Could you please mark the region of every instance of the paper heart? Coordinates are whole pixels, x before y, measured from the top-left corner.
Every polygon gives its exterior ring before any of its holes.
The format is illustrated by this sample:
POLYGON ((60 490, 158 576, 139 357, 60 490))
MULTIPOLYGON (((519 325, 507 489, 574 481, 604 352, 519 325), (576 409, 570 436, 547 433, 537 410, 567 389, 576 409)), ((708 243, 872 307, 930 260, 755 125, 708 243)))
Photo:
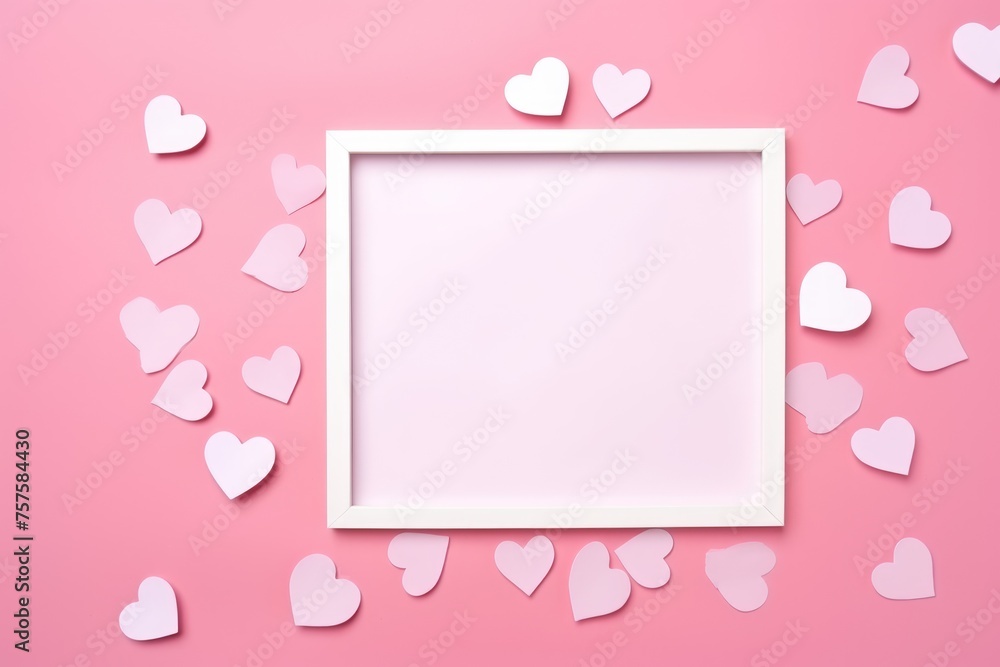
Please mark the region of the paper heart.
POLYGON ((928 372, 935 371, 968 359, 967 355, 952 325, 942 313, 930 308, 917 308, 907 314, 904 321, 906 328, 914 338, 905 348, 904 355, 910 365, 917 370, 928 372))
POLYGON ((289 586, 294 625, 310 627, 327 627, 339 625, 352 618, 358 610, 361 600, 360 589, 350 580, 336 577, 336 566, 330 558, 323 554, 311 554, 298 562, 291 575, 289 586))
POLYGON ((647 529, 616 549, 615 552, 626 571, 637 584, 646 588, 660 588, 668 582, 671 574, 669 566, 665 561, 665 557, 671 552, 674 542, 670 533, 662 529, 647 529))
POLYGON ((906 537, 898 541, 894 549, 892 562, 881 563, 873 569, 871 576, 872 585, 882 597, 893 600, 908 600, 935 597, 933 573, 933 563, 931 553, 924 543, 915 538, 906 537))
POLYGON ((175 153, 188 150, 199 144, 205 136, 207 129, 206 123, 201 117, 191 114, 181 114, 181 105, 176 99, 168 95, 161 95, 152 99, 147 105, 144 116, 145 130, 149 152, 153 154, 175 153))
POLYGON ((192 209, 180 209, 172 213, 162 201, 155 199, 149 199, 142 202, 136 209, 134 215, 134 225, 140 239, 154 265, 186 248, 198 238, 202 229, 202 220, 198 213, 192 209))
POLYGON ((651 84, 650 74, 641 69, 633 69, 624 74, 614 64, 601 64, 594 73, 592 83, 596 94, 599 100, 611 117, 615 118, 640 103, 648 94, 651 84))
POLYGON ((790 179, 786 188, 786 196, 790 206, 803 226, 831 212, 840 203, 842 196, 842 188, 838 181, 831 179, 825 180, 815 185, 807 174, 799 173, 790 179))
POLYGON ((931 196, 924 188, 912 186, 900 190, 894 197, 889 208, 889 233, 891 243, 911 248, 926 249, 939 247, 947 241, 951 234, 952 226, 947 216, 931 209, 931 196))
POLYGON ((768 586, 763 577, 773 569, 776 563, 775 553, 761 542, 746 542, 724 549, 713 549, 706 552, 705 565, 706 575, 730 605, 739 611, 746 612, 754 611, 764 604, 768 596, 768 586))
POLYGON ((889 45, 877 52, 868 65, 858 94, 857 101, 876 106, 892 109, 899 109, 908 107, 916 101, 920 90, 914 80, 904 75, 910 64, 910 58, 906 49, 898 45, 889 45))
POLYGON ((419 533, 400 533, 391 540, 388 549, 388 558, 391 564, 403 570, 402 584, 405 591, 412 596, 422 596, 434 588, 440 578, 446 557, 449 540, 447 536, 419 533))
POLYGON ((831 262, 822 262, 812 267, 804 277, 800 289, 800 322, 802 326, 833 332, 842 332, 856 329, 867 321, 870 316, 872 308, 871 301, 865 293, 857 289, 847 287, 847 275, 840 266, 831 262))
POLYGON ((326 184, 325 174, 316 166, 311 164, 297 167, 295 157, 289 154, 279 154, 272 160, 271 167, 272 180, 277 197, 288 215, 319 198, 325 190, 326 184))
POLYGON ((985 26, 977 23, 969 23, 962 26, 954 33, 952 42, 954 51, 959 60, 977 74, 991 83, 996 83, 1000 78, 1000 26, 990 30, 985 26))
POLYGON ((197 421, 208 415, 213 406, 213 398, 203 388, 207 380, 207 370, 203 364, 195 360, 185 360, 173 368, 164 380, 151 403, 180 418, 189 421, 197 421))
POLYGON ((502 575, 528 596, 532 594, 549 573, 554 561, 554 547, 547 537, 539 535, 530 539, 524 548, 514 541, 504 541, 497 546, 494 556, 495 564, 502 575))
POLYGON ((276 456, 275 449, 271 441, 266 438, 258 436, 241 443, 238 437, 228 431, 221 431, 212 435, 206 443, 204 451, 205 461, 212 476, 229 499, 234 499, 252 488, 265 478, 273 467, 276 456))
POLYGON ((120 322, 126 337, 139 351, 141 369, 147 373, 157 372, 167 367, 197 332, 200 321, 194 309, 186 305, 179 305, 160 311, 152 300, 142 297, 138 297, 124 305, 120 313, 120 322))
POLYGON ((859 409, 862 400, 863 390, 860 384, 851 376, 843 374, 827 379, 825 367, 819 362, 808 362, 794 368, 786 375, 786 403, 806 418, 807 428, 813 433, 824 434, 833 430, 859 409))
POLYGON ((252 390, 263 395, 287 404, 300 376, 301 364, 299 356, 292 347, 282 346, 276 349, 269 360, 263 357, 255 356, 248 359, 244 362, 242 369, 242 376, 247 386, 252 390))
POLYGON ((859 460, 869 466, 878 469, 903 475, 908 475, 915 446, 915 433, 911 424, 903 417, 891 417, 884 422, 880 429, 863 428, 854 433, 851 440, 852 451, 859 460))
POLYGON ((241 270, 270 286, 285 292, 293 292, 302 288, 306 283, 308 276, 307 264, 299 256, 306 244, 305 233, 298 227, 291 224, 282 224, 274 227, 264 234, 254 251, 241 270))
POLYGON ((526 114, 542 116, 558 116, 562 114, 569 87, 569 73, 565 64, 559 59, 547 56, 536 63, 530 75, 521 74, 513 76, 505 85, 504 93, 507 101, 514 109, 526 114))
POLYGON ((616 612, 625 604, 630 596, 631 586, 629 577, 625 572, 610 567, 610 554, 606 546, 599 542, 591 542, 583 547, 577 554, 572 564, 569 581, 570 600, 575 622, 616 612))
POLYGON ((122 611, 119 617, 119 624, 123 634, 130 639, 143 641, 156 639, 176 634, 178 630, 178 611, 175 593, 169 583, 162 578, 153 576, 145 579, 140 583, 138 590, 138 601, 127 605, 122 611))

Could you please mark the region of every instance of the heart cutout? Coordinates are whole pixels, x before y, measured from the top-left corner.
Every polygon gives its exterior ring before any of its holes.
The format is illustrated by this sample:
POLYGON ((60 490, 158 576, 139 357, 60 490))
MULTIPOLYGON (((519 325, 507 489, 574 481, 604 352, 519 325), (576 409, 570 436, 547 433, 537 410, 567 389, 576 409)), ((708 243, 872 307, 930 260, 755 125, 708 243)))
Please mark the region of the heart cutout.
POLYGON ((141 241, 154 265, 188 247, 198 238, 202 229, 202 221, 200 216, 194 209, 180 209, 171 213, 168 207, 161 200, 149 199, 142 202, 136 209, 134 215, 134 226, 141 241))
POLYGON ((119 615, 119 624, 123 634, 128 638, 139 641, 147 641, 178 634, 178 611, 175 593, 169 583, 162 578, 153 576, 143 580, 138 589, 138 601, 127 605, 119 615))
POLYGON ((856 329, 866 322, 870 316, 872 307, 869 297, 859 289, 847 288, 847 275, 840 266, 831 262, 822 262, 812 267, 804 277, 800 289, 800 324, 806 327, 835 332, 842 332, 856 329))
POLYGON ((260 436, 251 438, 243 444, 233 433, 221 431, 212 435, 206 443, 204 451, 205 461, 212 476, 229 499, 234 499, 260 483, 272 470, 276 456, 275 448, 269 439, 260 436))
POLYGON ((649 74, 641 69, 633 69, 623 74, 614 64, 601 64, 594 73, 592 80, 593 87, 600 102, 611 117, 615 118, 637 105, 647 96, 651 86, 651 80, 649 74))
POLYGON ((754 611, 763 605, 768 596, 768 586, 763 577, 773 569, 776 563, 775 553, 761 542, 746 542, 723 549, 713 549, 706 552, 705 565, 706 575, 728 603, 735 609, 742 612, 754 611))
POLYGON ((852 451, 860 461, 874 468, 902 475, 908 475, 915 446, 915 433, 911 424, 903 417, 891 417, 884 422, 880 429, 863 428, 854 433, 851 440, 852 451))
POLYGON ((147 373, 157 372, 167 367, 197 332, 200 321, 194 309, 186 305, 179 305, 160 311, 152 301, 143 297, 138 297, 124 305, 120 313, 120 322, 126 337, 139 351, 141 369, 147 373))
POLYGON ((326 187, 326 181, 324 173, 317 166, 309 164, 297 168, 295 157, 289 154, 278 154, 271 162, 271 173, 275 192, 286 213, 290 214, 316 200, 322 195, 326 187))
POLYGON ((544 116, 558 116, 562 114, 568 92, 569 80, 568 67, 560 60, 553 57, 545 57, 536 63, 530 75, 523 74, 515 75, 506 83, 504 91, 505 97, 510 106, 520 112, 531 115, 544 116))
POLYGON ((931 196, 924 188, 912 186, 900 190, 894 197, 890 205, 889 216, 889 232, 891 244, 920 249, 937 248, 947 241, 952 231, 952 226, 947 216, 931 209, 931 196))
POLYGON ((908 600, 935 597, 932 556, 925 544, 916 538, 906 537, 898 541, 894 549, 892 562, 882 563, 874 568, 871 575, 872 586, 882 597, 893 600, 908 600))
POLYGON ((245 273, 276 289, 286 292, 293 292, 302 288, 306 283, 308 276, 307 264, 299 256, 306 244, 305 233, 298 227, 291 224, 281 224, 266 232, 241 270, 245 273))
POLYGON ((357 611, 361 602, 361 593, 357 586, 349 580, 336 577, 337 571, 334 562, 325 554, 312 554, 305 557, 297 563, 291 575, 289 586, 294 625, 302 627, 329 627, 339 625, 351 619, 357 611))
POLYGON ((208 415, 213 406, 213 398, 203 388, 207 380, 207 370, 201 362, 194 360, 186 360, 177 365, 166 377, 151 402, 167 412, 187 421, 197 421, 208 415))
POLYGON ((824 434, 832 431, 860 408, 863 392, 861 385, 851 376, 843 374, 827 379, 826 370, 820 362, 808 362, 794 368, 786 375, 786 403, 806 418, 807 428, 813 433, 824 434))
POLYGON ((301 364, 299 356, 292 347, 282 346, 276 349, 270 359, 258 356, 251 357, 244 362, 242 369, 242 376, 247 386, 252 390, 260 394, 287 404, 300 376, 301 364))
POLYGON ((615 552, 626 571, 640 586, 653 589, 661 587, 669 582, 671 571, 664 558, 672 551, 674 542, 670 533, 662 529, 648 529, 634 537, 616 549, 615 552))
POLYGON ((391 541, 388 548, 388 558, 391 564, 403 570, 402 583, 404 590, 410 595, 415 597, 424 595, 436 586, 443 570, 449 542, 449 537, 422 533, 402 533, 395 536, 391 541))
POLYGON ((144 116, 144 124, 149 152, 153 154, 161 154, 181 152, 191 149, 200 143, 206 134, 207 128, 205 121, 197 115, 181 113, 181 105, 176 99, 168 95, 161 95, 152 99, 147 105, 144 116))
POLYGON ((910 63, 910 57, 906 49, 898 45, 889 45, 878 51, 868 65, 858 94, 857 101, 871 105, 892 109, 899 109, 911 106, 916 100, 919 94, 919 89, 915 81, 905 75, 910 63))
POLYGON ((906 329, 914 338, 905 348, 904 355, 910 365, 915 369, 926 372, 936 371, 968 359, 967 355, 952 325, 942 313, 930 308, 917 308, 907 314, 904 321, 906 329))
POLYGON ((530 539, 524 548, 514 541, 504 541, 497 546, 494 556, 495 564, 502 575, 528 596, 532 594, 549 573, 554 561, 554 547, 548 537, 538 535, 530 539))
POLYGON ((786 188, 786 196, 790 206, 803 225, 808 224, 829 213, 840 204, 842 196, 842 187, 838 181, 831 179, 825 180, 815 185, 807 174, 801 173, 792 177, 789 181, 786 188))
POLYGON ((976 23, 968 23, 957 29, 953 36, 952 42, 954 51, 959 60, 974 72, 991 83, 996 83, 1000 78, 1000 25, 990 31, 986 26, 976 23))
POLYGON ((569 581, 570 600, 575 622, 612 613, 624 606, 630 596, 631 586, 629 576, 623 571, 610 567, 610 554, 606 546, 599 542, 591 542, 583 547, 577 554, 572 564, 569 581))

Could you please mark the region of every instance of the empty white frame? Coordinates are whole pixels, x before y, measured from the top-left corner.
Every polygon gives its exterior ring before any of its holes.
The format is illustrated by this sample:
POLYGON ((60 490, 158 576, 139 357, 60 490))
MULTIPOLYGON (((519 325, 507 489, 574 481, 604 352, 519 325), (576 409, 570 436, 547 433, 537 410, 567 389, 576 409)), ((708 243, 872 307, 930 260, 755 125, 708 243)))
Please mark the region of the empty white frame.
POLYGON ((335 528, 585 528, 589 527, 782 526, 784 518, 784 439, 785 149, 782 129, 605 129, 595 130, 331 131, 327 134, 327 245, 336 249, 327 264, 327 462, 328 526, 335 528))

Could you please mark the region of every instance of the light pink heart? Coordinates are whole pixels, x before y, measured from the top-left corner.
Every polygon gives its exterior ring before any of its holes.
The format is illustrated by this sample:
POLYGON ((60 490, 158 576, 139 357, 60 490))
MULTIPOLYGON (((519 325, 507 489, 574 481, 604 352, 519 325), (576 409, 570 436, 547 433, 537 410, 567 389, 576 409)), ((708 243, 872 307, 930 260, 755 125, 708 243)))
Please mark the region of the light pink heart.
POLYGON ((495 563, 501 574, 528 596, 532 594, 548 574, 554 561, 554 547, 547 537, 540 535, 533 537, 523 548, 514 541, 504 541, 497 546, 494 556, 495 563))
POLYGON ((981 77, 995 84, 1000 78, 1000 26, 990 30, 985 26, 977 23, 969 23, 960 27, 953 35, 953 49, 960 61, 981 77))
POLYGON ((242 268, 243 272, 256 278, 274 288, 286 292, 293 292, 302 288, 306 283, 308 276, 307 264, 299 256, 306 244, 305 233, 298 227, 291 224, 281 224, 269 230, 262 238, 254 251, 242 268))
POLYGON ((947 241, 952 231, 952 226, 947 216, 931 209, 931 196, 924 188, 912 186, 900 190, 891 201, 889 213, 889 229, 890 241, 894 244, 911 248, 926 249, 939 247, 947 241))
POLYGON ((279 154, 272 160, 271 167, 272 180, 277 197, 288 214, 292 213, 319 198, 325 190, 326 182, 324 173, 316 165, 305 165, 297 168, 295 157, 289 154, 279 154))
POLYGON ((968 359, 967 355, 952 325, 943 314, 933 309, 924 307, 912 310, 906 316, 904 322, 913 339, 905 348, 904 355, 910 365, 917 370, 928 372, 935 371, 968 359))
POLYGON ((299 356, 292 347, 282 346, 276 349, 269 360, 263 357, 255 356, 248 359, 244 362, 242 369, 242 376, 247 386, 253 391, 287 404, 300 376, 301 364, 299 356))
POLYGON ((136 209, 134 215, 134 225, 138 235, 154 265, 186 248, 198 238, 202 229, 202 221, 198 213, 192 209, 180 209, 171 213, 168 207, 161 200, 149 199, 142 202, 136 209))
POLYGON ((662 529, 649 529, 634 537, 616 549, 615 552, 626 571, 639 585, 648 588, 659 588, 669 582, 671 571, 664 558, 672 551, 674 542, 670 533, 662 529))
POLYGON ((194 360, 185 360, 173 368, 164 380, 151 403, 180 418, 189 421, 197 421, 208 415, 213 406, 213 398, 203 388, 207 380, 207 369, 201 362, 194 360))
POLYGON ((253 437, 244 442, 231 432, 221 431, 214 434, 207 440, 204 450, 206 464, 213 478, 229 499, 233 499, 248 491, 262 481, 272 471, 276 457, 276 453, 273 443, 265 437, 253 437))
POLYGON ((633 69, 623 74, 614 64, 602 64, 595 72, 592 79, 593 86, 598 98, 611 117, 615 118, 640 103, 648 94, 651 84, 650 74, 641 69, 633 69))
POLYGON ((339 625, 351 619, 358 610, 361 600, 360 589, 350 580, 336 577, 337 571, 334 562, 325 554, 311 554, 298 562, 291 575, 289 586, 294 625, 302 627, 329 627, 339 625))
POLYGON ((388 548, 388 556, 390 563, 396 567, 404 570, 402 581, 403 588, 411 596, 422 596, 434 588, 439 580, 444 566, 449 540, 447 536, 419 533, 402 533, 395 536, 391 541, 388 548))
POLYGON ((160 311, 152 301, 143 297, 138 297, 124 305, 120 313, 120 322, 126 337, 139 351, 141 369, 147 373, 157 372, 167 367, 197 332, 200 320, 194 309, 186 305, 179 305, 160 311))
POLYGON ((575 622, 612 613, 624 606, 630 596, 631 586, 629 577, 625 572, 610 567, 610 554, 606 546, 599 542, 591 542, 583 547, 577 554, 572 564, 569 581, 569 588, 571 604, 575 622))
POLYGON ((842 196, 842 188, 838 181, 831 179, 825 180, 815 185, 807 174, 799 173, 790 179, 786 188, 786 196, 790 206, 803 226, 831 212, 840 203, 842 196))
POLYGON ((828 379, 823 365, 818 362, 808 362, 794 368, 786 375, 786 403, 806 418, 807 427, 812 433, 823 434, 832 431, 860 408, 863 392, 861 385, 851 376, 844 374, 838 375, 828 379))
POLYGON ((746 542, 724 549, 713 549, 706 552, 705 565, 706 575, 730 605, 739 611, 746 612, 754 611, 763 605, 768 596, 768 586, 763 577, 773 569, 776 563, 775 553, 761 542, 746 542))
POLYGON ((169 583, 160 577, 148 577, 141 582, 138 591, 138 601, 127 605, 119 615, 119 625, 124 635, 132 640, 143 641, 152 640, 176 634, 178 630, 178 611, 175 593, 169 583))
POLYGON ((898 45, 889 45, 877 52, 868 65, 857 98, 858 102, 891 109, 899 109, 908 107, 916 101, 920 90, 914 80, 904 75, 910 65, 910 57, 906 49, 898 45))
POLYGON ((916 538, 907 537, 899 540, 894 549, 893 561, 880 564, 873 569, 871 576, 872 585, 882 597, 893 600, 908 600, 935 597, 932 556, 925 544, 916 538))
POLYGON ((903 475, 908 475, 915 446, 915 433, 911 424, 903 417, 891 417, 884 422, 880 429, 863 428, 854 433, 851 440, 852 451, 860 461, 874 468, 903 475))

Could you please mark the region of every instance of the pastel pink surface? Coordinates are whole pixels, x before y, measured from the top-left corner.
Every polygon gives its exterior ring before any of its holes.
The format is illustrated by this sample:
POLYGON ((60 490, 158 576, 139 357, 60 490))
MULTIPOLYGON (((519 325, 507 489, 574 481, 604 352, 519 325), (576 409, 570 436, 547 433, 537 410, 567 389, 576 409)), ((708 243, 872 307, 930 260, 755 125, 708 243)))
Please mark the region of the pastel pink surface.
POLYGON ((915 433, 911 424, 902 417, 891 417, 878 429, 863 428, 855 432, 851 440, 852 450, 861 462, 875 468, 903 475, 908 475, 915 446, 915 433))
POLYGON ((950 237, 952 230, 950 220, 942 213, 931 210, 931 198, 928 192, 922 188, 915 186, 906 188, 896 194, 890 206, 889 217, 889 229, 890 241, 895 244, 913 248, 926 249, 939 247, 950 237))
POLYGON ((256 392, 287 404, 300 376, 301 364, 299 356, 291 347, 281 346, 275 350, 270 359, 257 356, 247 359, 242 368, 242 374, 244 381, 249 388, 256 392))
POLYGON ((968 356, 949 320, 939 311, 929 308, 918 308, 908 312, 904 320, 907 331, 914 337, 905 347, 904 354, 908 363, 918 370, 930 372, 942 369, 968 359, 968 356))
POLYGON ((316 200, 322 195, 326 187, 326 179, 322 170, 314 165, 304 165, 297 168, 294 156, 287 154, 279 154, 273 159, 271 165, 272 179, 276 195, 287 213, 290 214, 316 200))
POLYGON ((311 554, 298 562, 292 572, 289 584, 289 590, 294 624, 298 626, 327 627, 342 624, 354 616, 361 604, 361 592, 353 582, 343 578, 338 578, 335 563, 326 554, 311 554))
POLYGON ((908 600, 934 597, 935 591, 932 556, 926 545, 916 538, 907 537, 900 540, 894 548, 892 561, 880 564, 873 569, 871 576, 872 585, 881 596, 893 600, 908 600))
POLYGON ((450 539, 446 536, 422 533, 400 533, 393 538, 388 547, 388 557, 391 564, 398 568, 403 569, 402 582, 403 589, 410 595, 415 597, 425 595, 437 585, 442 573, 450 539))
POLYGON ((776 565, 776 556, 770 548, 759 542, 745 542, 723 549, 712 549, 705 554, 705 572, 709 579, 731 606, 738 611, 749 612, 760 608, 768 598, 769 591, 767 583, 764 578, 776 565))
POLYGON ((805 417, 807 426, 813 433, 824 434, 833 430, 860 408, 863 392, 861 385, 851 376, 842 373, 828 379, 824 366, 818 362, 809 362, 798 366, 789 371, 786 378, 786 403, 805 417))
POLYGON ((534 537, 523 547, 512 541, 504 541, 497 546, 494 556, 495 564, 502 575, 529 597, 545 578, 551 569, 555 555, 554 547, 549 539, 541 534, 534 537))
POLYGON ((197 212, 191 209, 180 209, 171 213, 168 207, 161 201, 154 199, 144 200, 137 208, 133 217, 136 230, 153 263, 156 264, 187 247, 197 239, 201 232, 202 222, 197 212))
POLYGON ((669 532, 662 529, 647 529, 616 549, 615 552, 626 571, 639 585, 648 588, 658 588, 666 584, 670 578, 670 567, 664 560, 673 548, 673 539, 669 532))
POLYGON ((174 367, 165 378, 151 403, 180 418, 189 421, 197 421, 208 415, 213 405, 212 397, 204 388, 207 378, 207 370, 204 365, 195 360, 185 360, 174 367))
POLYGON ((265 233, 249 258, 242 267, 242 271, 268 285, 284 292, 293 292, 303 288, 308 278, 308 266, 300 256, 306 243, 305 233, 295 225, 286 223, 275 226, 265 233))
POLYGON ((790 206, 803 225, 810 223, 832 211, 840 202, 843 194, 841 185, 836 180, 828 179, 815 184, 807 174, 801 173, 792 177, 789 181, 786 188, 786 196, 790 206))
POLYGON ((613 64, 603 64, 596 69, 592 78, 592 83, 598 98, 611 117, 615 118, 640 103, 648 94, 651 84, 650 76, 645 70, 633 69, 623 73, 613 64))
POLYGON ((583 547, 574 558, 569 579, 569 591, 574 620, 579 621, 610 614, 624 606, 630 596, 631 584, 629 577, 624 571, 609 567, 610 555, 606 546, 599 542, 591 542, 583 547))
POLYGON ((194 336, 198 329, 200 320, 194 309, 186 305, 173 306, 160 311, 156 304, 144 297, 137 297, 125 305, 120 312, 119 319, 126 338, 139 350, 141 367, 144 372, 151 373, 164 369, 171 363, 180 351, 194 336))
POLYGON ((868 65, 857 98, 859 102, 891 109, 899 109, 908 107, 916 101, 919 91, 916 81, 905 75, 910 63, 910 57, 906 49, 898 45, 889 45, 877 52, 868 65))

